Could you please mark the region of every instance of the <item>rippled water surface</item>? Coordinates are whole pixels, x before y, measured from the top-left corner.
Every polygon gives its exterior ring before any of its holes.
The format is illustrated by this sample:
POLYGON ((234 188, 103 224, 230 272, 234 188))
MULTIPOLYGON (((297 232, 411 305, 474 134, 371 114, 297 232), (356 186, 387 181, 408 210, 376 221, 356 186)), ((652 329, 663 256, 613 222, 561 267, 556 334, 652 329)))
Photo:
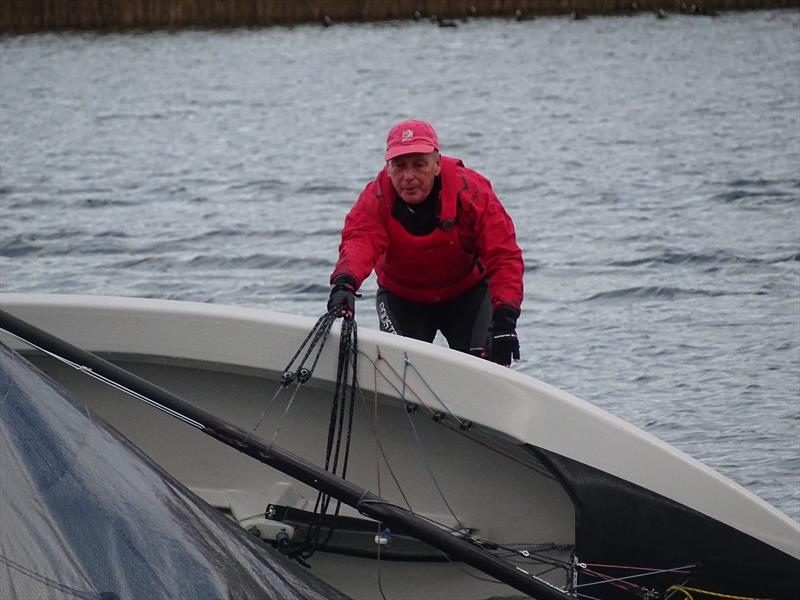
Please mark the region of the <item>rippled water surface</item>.
MULTIPOLYGON (((514 220, 526 260, 526 296, 519 330, 524 361, 516 367, 603 407, 700 459, 800 519, 800 12, 729 13, 718 18, 636 16, 573 21, 558 17, 523 23, 479 19, 448 30, 421 23, 123 35, 46 35, 0 38, 0 290, 127 295, 258 306, 317 317, 324 309, 342 219, 358 193, 380 167, 384 135, 393 122, 411 116, 433 121, 444 149, 489 177, 514 220)), ((360 325, 375 328, 373 278, 357 308, 360 325)))

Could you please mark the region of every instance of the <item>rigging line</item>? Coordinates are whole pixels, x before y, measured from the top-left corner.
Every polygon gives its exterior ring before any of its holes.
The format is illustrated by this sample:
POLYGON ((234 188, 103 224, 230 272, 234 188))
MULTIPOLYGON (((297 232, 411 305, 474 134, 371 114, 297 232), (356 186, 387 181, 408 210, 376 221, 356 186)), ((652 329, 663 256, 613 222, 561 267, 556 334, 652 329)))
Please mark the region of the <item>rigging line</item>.
POLYGON ((297 381, 295 388, 283 412, 281 417, 278 422, 271 441, 269 445, 270 447, 274 445, 277 439, 279 433, 291 407, 299 389, 301 385, 301 382, 297 381))
POLYGON ((570 563, 556 558, 545 556, 538 552, 529 551, 525 549, 517 550, 512 549, 495 542, 488 540, 476 540, 476 544, 488 550, 492 550, 501 549, 507 551, 503 553, 495 552, 496 555, 508 557, 510 555, 524 558, 531 561, 549 565, 559 568, 568 568, 572 565, 570 563))
POLYGON ((581 598, 585 598, 589 600, 604 600, 587 594, 579 593, 579 592, 575 594, 581 598))
MULTIPOLYGON (((479 540, 478 543, 487 547, 487 549, 506 551, 498 554, 507 555, 514 555, 525 558, 529 558, 532 560, 537 560, 543 563, 569 567, 573 564, 569 562, 565 561, 542 554, 542 550, 534 550, 524 547, 519 549, 511 548, 509 545, 489 540, 479 540), (488 548, 488 546, 493 546, 493 548, 488 548)), ((564 546, 560 548, 555 544, 548 544, 546 550, 553 551, 563 551, 568 549, 572 549, 572 546, 564 546)), ((523 546, 529 546, 532 548, 545 545, 527 544, 519 544, 523 546)))
MULTIPOLYGON (((375 430, 373 424, 373 436, 377 446, 389 472, 399 492, 407 506, 409 511, 414 512, 392 468, 382 444, 377 430, 375 430)), ((366 400, 362 390, 359 386, 358 391, 360 397, 362 409, 368 417, 369 415, 368 409, 366 405, 366 400)), ((377 382, 374 388, 375 401, 377 402, 377 382)), ((376 461, 378 460, 376 456, 376 461)))
MULTIPOLYGON (((594 584, 609 584, 615 587, 623 590, 632 592, 640 590, 642 587, 636 584, 624 581, 618 581, 607 575, 587 569, 584 569, 584 573, 595 578, 602 579, 594 584)), ((581 587, 581 585, 576 585, 576 587, 581 587)))
MULTIPOLYGON (((101 600, 108 595, 105 593, 99 593, 91 591, 80 590, 57 581, 24 566, 10 559, 3 555, 0 555, 0 563, 4 564, 10 569, 12 569, 40 583, 48 588, 57 590, 83 600, 101 600)), ((112 596, 116 597, 112 592, 112 596)))
POLYGON ((562 551, 574 550, 574 544, 558 543, 552 542, 533 544, 526 542, 504 542, 502 545, 514 550, 514 546, 518 546, 522 549, 526 549, 537 552, 562 551))
MULTIPOLYGON (((347 408, 347 399, 350 356, 357 356, 353 351, 354 346, 357 347, 357 326, 355 320, 346 318, 342 325, 337 366, 337 378, 330 418, 328 441, 326 452, 325 470, 333 474, 337 474, 342 442, 342 434, 345 428, 344 419, 347 408), (335 451, 332 442, 334 432, 336 436, 335 451), (330 469, 330 459, 333 451, 333 464, 330 469)), ((318 515, 313 524, 309 529, 303 544, 307 549, 302 555, 308 559, 316 549, 324 548, 330 540, 335 529, 335 522, 332 522, 325 539, 320 542, 324 518, 327 514, 330 506, 331 496, 318 494, 314 510, 318 515)), ((350 385, 350 407, 341 477, 346 478, 351 438, 354 401, 354 387, 350 385)), ((341 507, 341 501, 337 499, 333 515, 338 517, 341 507)), ((354 359, 353 364, 353 380, 355 380, 355 371, 358 362, 354 359)))
POLYGON ((89 367, 77 363, 56 354, 39 346, 34 343, 23 338, 10 331, 2 329, 8 334, 29 346, 58 361, 80 372, 84 373, 100 382, 129 395, 174 417, 198 429, 203 430, 207 429, 204 425, 164 405, 96 372, 89 367))
POLYGON ((433 396, 444 408, 448 415, 452 416, 457 421, 460 426, 465 422, 452 412, 444 401, 439 397, 419 371, 414 364, 410 361, 406 352, 404 352, 404 361, 416 374, 428 390, 433 396))
MULTIPOLYGON (((329 435, 328 450, 326 454, 326 458, 325 469, 336 474, 338 465, 339 453, 341 446, 343 423, 346 400, 346 380, 349 369, 349 363, 344 361, 344 365, 337 377, 336 390, 336 400, 331 411, 331 419, 329 427, 329 435), (329 470, 331 456, 333 456, 333 463, 332 470, 329 470)), ((342 355, 342 349, 340 345, 340 360, 342 355)))
MULTIPOLYGON (((329 333, 335 319, 329 312, 328 314, 322 316, 321 321, 318 322, 317 330, 310 345, 308 347, 305 354, 298 365, 298 370, 304 367, 305 364, 315 347, 317 347, 317 354, 314 363, 315 366, 329 333), (322 344, 318 346, 321 338, 322 340, 322 344)), ((313 371, 313 368, 309 371, 313 371)))
MULTIPOLYGON (((517 571, 523 573, 532 578, 546 585, 550 588, 556 589, 563 592, 562 589, 541 579, 540 577, 521 568, 517 565, 497 555, 474 543, 475 538, 470 538, 464 535, 463 533, 422 514, 411 512, 415 516, 428 522, 451 534, 454 537, 462 539, 463 541, 479 548, 489 555, 509 564, 517 571)), ((406 512, 410 512, 406 509, 398 505, 379 499, 361 499, 358 504, 378 504, 406 512)), ((445 553, 440 551, 446 558, 449 556, 445 553)), ((755 600, 764 600, 762 599, 752 599, 755 600)))
MULTIPOLYGON (((315 330, 322 329, 326 332, 322 342, 319 347, 317 355, 310 373, 316 364, 326 339, 331 327, 330 312, 320 317, 284 370, 285 373, 290 369, 292 364, 308 341, 315 330)), ((265 407, 255 425, 250 432, 248 432, 243 441, 247 442, 250 438, 258 429, 280 393, 286 386, 281 384, 265 407)), ((315 335, 315 339, 309 348, 309 353, 319 339, 315 335)), ((307 355, 305 356, 300 366, 305 362, 307 355)), ((277 436, 277 428, 272 442, 277 436)), ((282 420, 287 415, 285 411, 282 420)), ((303 383, 303 381, 298 380, 298 383, 303 383)), ((287 409, 291 404, 291 399, 287 409)))
MULTIPOLYGON (((415 427, 405 407, 405 377, 401 378, 403 385, 403 390, 398 389, 380 370, 377 365, 377 361, 373 361, 366 353, 360 352, 361 355, 367 358, 372 365, 375 371, 382 376, 387 383, 400 394, 400 399, 403 404, 401 410, 406 416, 409 421, 413 433, 417 441, 417 445, 423 455, 423 461, 438 491, 449 511, 460 527, 464 527, 450 506, 441 489, 436 478, 431 469, 415 427)), ((400 378, 399 373, 392 368, 391 364, 382 357, 379 352, 378 361, 383 360, 398 378, 400 378)), ((410 505, 407 500, 398 482, 398 488, 404 499, 411 509, 410 505)), ((435 413, 429 409, 420 398, 420 402, 430 411, 432 415, 435 413)), ((395 482, 397 483, 396 477, 395 482)))
POLYGON ((350 395, 349 410, 347 430, 345 445, 345 455, 342 470, 342 478, 346 479, 347 470, 349 463, 355 402, 357 382, 358 352, 357 326, 355 320, 353 320, 351 340, 348 350, 347 360, 352 360, 352 379, 350 385, 350 395))
MULTIPOLYGON (((490 436, 472 427, 469 431, 464 431, 459 427, 455 427, 441 420, 439 424, 447 428, 451 431, 483 447, 542 476, 555 481, 559 481, 554 475, 542 467, 540 463, 532 463, 518 456, 513 455, 512 452, 494 446, 480 439, 482 437, 490 438, 490 436)), ((518 445, 514 446, 514 450, 522 447, 522 442, 518 445)), ((528 458, 526 454, 525 458, 528 458)))
MULTIPOLYGON (((302 366, 311 351, 317 343, 319 339, 320 331, 325 331, 325 338, 331 326, 330 313, 327 313, 319 318, 289 362, 284 370, 284 375, 288 372, 299 354, 312 336, 314 334, 314 339, 309 347, 305 356, 298 366, 302 366)), ((245 436, 244 440, 246 443, 256 431, 271 408, 286 384, 281 384, 262 412, 256 424, 250 432, 245 436)), ((275 430, 271 444, 275 444, 274 443, 296 395, 300 384, 307 380, 307 378, 303 380, 297 378, 297 385, 275 430)), ((321 345, 318 352, 321 352, 321 345)))
MULTIPOLYGON (((483 442, 477 438, 478 432, 473 428, 470 432, 466 432, 458 428, 453 427, 448 423, 440 420, 439 424, 460 435, 498 454, 539 474, 557 482, 557 478, 547 471, 541 469, 538 464, 534 465, 504 450, 483 442)), ((360 355, 368 360, 387 384, 399 394, 401 394, 401 390, 377 367, 377 362, 364 352, 359 350, 360 355)), ((436 414, 422 402, 423 407, 427 409, 432 415, 436 414)), ((385 358, 379 356, 379 360, 383 360, 391 369, 391 366, 385 358)))
POLYGON ((502 545, 494 543, 495 546, 500 549, 506 550, 506 552, 496 552, 497 556, 512 557, 520 557, 532 561, 553 566, 556 568, 565 568, 571 565, 570 563, 553 557, 546 556, 540 552, 532 551, 524 549, 518 550, 509 549, 502 545))
MULTIPOLYGON (((544 567, 549 567, 546 572, 557 569, 566 571, 569 570, 569 563, 559 559, 546 557, 539 554, 532 554, 525 555, 517 553, 497 552, 492 552, 497 557, 519 565, 525 561, 525 564, 529 564, 533 566, 544 567)), ((491 551, 488 547, 484 549, 491 551)), ((485 546, 477 544, 481 547, 485 546)))
MULTIPOLYGON (((343 348, 346 349, 349 332, 345 322, 342 327, 340 337, 339 354, 337 364, 337 373, 333 399, 329 421, 329 427, 326 447, 325 464, 325 470, 330 472, 330 461, 333 450, 333 445, 336 429, 336 417, 341 412, 339 408, 340 400, 344 402, 342 395, 342 383, 346 378, 346 372, 348 365, 347 360, 343 360, 343 348)), ((316 542, 321 534, 321 527, 322 519, 327 513, 330 503, 330 497, 319 493, 315 504, 314 513, 318 514, 313 526, 307 533, 305 543, 312 541, 316 542)), ((333 473, 335 473, 338 460, 338 445, 337 448, 337 457, 334 463, 333 473)), ((332 528, 329 532, 329 538, 332 533, 332 528)))
POLYGON ((251 435, 255 434, 258 428, 262 423, 267 413, 273 405, 276 400, 278 396, 285 387, 284 385, 279 384, 274 394, 263 410, 260 416, 252 430, 248 432, 244 439, 245 443, 249 440, 251 435))
MULTIPOLYGON (((345 324, 347 328, 346 336, 347 342, 344 349, 344 353, 340 355, 340 360, 348 363, 352 358, 352 378, 349 387, 349 414, 347 426, 341 477, 346 479, 350 453, 355 400, 355 388, 357 384, 356 376, 357 370, 357 325, 354 319, 346 319, 345 324)), ((339 425, 339 438, 342 432, 345 408, 347 404, 347 396, 348 387, 347 374, 345 374, 343 394, 345 397, 340 414, 339 425)), ((326 545, 332 536, 335 525, 332 524, 326 539, 322 544, 322 548, 326 545)), ((334 516, 338 516, 341 508, 341 501, 337 500, 334 516)), ((334 472, 335 474, 340 442, 337 438, 337 455, 334 461, 334 472)))
MULTIPOLYGON (((373 369, 373 417, 372 424, 373 436, 377 448, 383 456, 389 470, 404 500, 408 504, 405 495, 389 465, 380 443, 378 433, 379 429, 377 379, 377 370, 373 369)), ((378 587, 382 600, 387 600, 382 583, 382 566, 380 561, 382 545, 380 542, 383 524, 378 520, 376 523, 377 528, 376 539, 379 543, 376 544, 377 574, 378 587)), ((376 479, 378 496, 382 496, 380 466, 380 457, 377 451, 375 455, 376 479)), ((357 387, 361 401, 362 407, 364 407, 364 396, 362 391, 357 384, 357 380, 354 376, 354 388, 357 387)), ((353 357, 357 357, 357 350, 353 357)))
MULTIPOLYGON (((445 424, 450 430, 459 434, 469 440, 535 472, 542 476, 552 480, 557 480, 554 476, 540 467, 532 465, 509 453, 480 440, 475 437, 475 431, 470 434, 458 428, 445 424)), ((396 391, 400 394, 401 398, 405 402, 405 378, 402 379, 404 386, 402 390, 397 387, 378 367, 378 361, 382 361, 399 377, 397 371, 393 369, 390 363, 380 354, 380 350, 378 348, 378 359, 374 360, 368 355, 362 351, 357 351, 372 364, 374 374, 380 374, 383 379, 396 391)), ((383 450, 382 446, 380 446, 391 475, 409 509, 413 511, 395 475, 383 450)), ((417 438, 418 442, 418 446, 422 446, 410 416, 404 406, 400 409, 405 413, 411 424, 412 430, 417 438)), ((431 473, 435 483, 446 504, 447 502, 436 480, 435 476, 431 473)), ((461 523, 460 522, 448 504, 450 511, 457 523, 461 523)), ((375 377, 376 381, 374 386, 377 390, 377 377, 375 377)), ((408 362, 413 368, 413 363, 408 362)))
POLYGON ((311 329, 292 357, 284 370, 285 371, 289 371, 292 365, 300 354, 307 343, 312 336, 323 321, 327 317, 329 313, 326 313, 319 318, 315 324, 311 329))
POLYGON ((341 392, 341 385, 342 373, 344 366, 340 360, 337 365, 337 371, 333 397, 330 410, 328 429, 326 440, 324 470, 329 472, 330 464, 333 448, 333 443, 335 438, 336 416, 338 412, 339 401, 341 392))
MULTIPOLYGON (((372 424, 373 434, 376 444, 376 449, 380 449, 380 444, 378 440, 379 421, 378 414, 378 403, 377 380, 377 372, 373 369, 373 414, 374 418, 372 424)), ((376 471, 377 493, 378 496, 382 496, 381 489, 380 466, 380 458, 376 450, 375 460, 376 458, 376 471)))
MULTIPOLYGON (((331 310, 318 320, 314 328, 307 337, 304 345, 311 336, 311 333, 315 333, 312 343, 299 365, 297 383, 298 387, 309 379, 318 360, 333 323, 336 319, 331 310), (322 343, 319 347, 312 367, 305 375, 301 373, 305 370, 302 366, 310 355, 313 348, 319 343, 321 338, 322 343)), ((331 497, 319 490, 315 503, 313 512, 316 516, 307 528, 304 540, 296 545, 295 549, 288 554, 291 558, 310 558, 316 549, 322 530, 322 522, 327 513, 331 497)), ((340 392, 342 369, 341 355, 337 365, 337 380, 334 395, 334 400, 331 411, 331 420, 326 448, 326 456, 325 471, 329 471, 332 440, 333 434, 330 427, 335 427, 335 416, 338 404, 338 397, 340 392)), ((340 341, 340 347, 347 335, 347 330, 343 326, 340 341)), ((326 544, 332 534, 334 528, 330 528, 326 544)), ((336 514, 338 515, 341 502, 337 502, 336 514)), ((293 400, 294 394, 284 414, 284 418, 293 400)))
MULTIPOLYGON (((470 573, 460 562, 455 561, 446 554, 442 552, 442 556, 452 565, 459 569, 466 575, 475 579, 490 583, 493 583, 503 585, 501 581, 480 576, 474 573, 470 573)), ((555 570, 564 567, 556 566, 552 566, 548 569, 534 574, 535 577, 541 577, 555 570)))
MULTIPOLYGON (((610 564, 594 563, 589 563, 583 562, 583 564, 589 567, 619 569, 623 569, 633 571, 648 571, 656 574, 662 572, 664 568, 642 567, 610 564)), ((690 574, 692 570, 681 571, 674 569, 670 569, 670 572, 674 572, 684 574, 690 574)), ((680 568, 693 569, 697 568, 697 563, 680 568)))
MULTIPOLYGON (((383 356, 379 356, 377 360, 383 361, 392 372, 396 378, 401 380, 404 391, 407 387, 415 397, 421 406, 429 412, 431 416, 435 416, 436 412, 426 404, 421 397, 414 389, 407 385, 405 374, 402 376, 398 372, 383 356)), ((403 390, 402 395, 405 400, 405 393, 403 390)), ((404 373, 407 366, 404 363, 404 373)))
POLYGON ((309 371, 309 376, 315 369, 317 365, 326 342, 330 333, 335 317, 326 327, 322 340, 319 346, 315 357, 311 367, 309 371))
MULTIPOLYGON (((492 546, 502 547, 490 540, 483 540, 465 535, 463 531, 457 530, 426 515, 409 511, 416 516, 446 531, 459 538, 464 539, 499 558, 507 559, 506 553, 501 553, 493 552, 488 546, 492 546)), ((525 558, 535 564, 540 563, 559 568, 567 569, 571 567, 572 563, 549 557, 544 557, 544 559, 527 557, 518 553, 513 553, 515 556, 525 558)), ((362 504, 380 504, 393 507, 402 510, 408 510, 403 507, 389 502, 383 501, 363 500, 362 504)), ((538 556, 538 553, 530 553, 533 554, 538 556)))
POLYGON ((341 440, 344 405, 346 401, 346 381, 349 370, 349 361, 345 359, 348 348, 348 338, 350 332, 346 321, 342 327, 339 350, 339 356, 336 383, 329 424, 328 438, 326 451, 325 470, 331 472, 336 473, 341 440), (336 441, 336 447, 333 468, 332 472, 329 469, 331 456, 334 451, 334 437, 336 441), (337 417, 339 417, 339 425, 337 429, 337 417))
POLYGON ((417 430, 409 413, 405 408, 406 398, 405 394, 406 384, 407 365, 404 365, 403 378, 403 387, 401 399, 402 405, 401 410, 405 415, 413 433, 424 464, 440 496, 451 515, 460 528, 465 529, 464 525, 456 515, 445 495, 434 473, 417 430))
MULTIPOLYGON (((663 569, 655 571, 611 579, 583 584, 579 584, 578 587, 586 587, 608 583, 628 581, 633 579, 668 573, 679 573, 684 574, 686 573, 685 569, 697 567, 695 565, 688 565, 679 567, 671 569, 663 569)), ((594 572, 584 569, 585 572, 595 574, 594 572)), ((598 576, 606 577, 605 575, 597 573, 598 576)))

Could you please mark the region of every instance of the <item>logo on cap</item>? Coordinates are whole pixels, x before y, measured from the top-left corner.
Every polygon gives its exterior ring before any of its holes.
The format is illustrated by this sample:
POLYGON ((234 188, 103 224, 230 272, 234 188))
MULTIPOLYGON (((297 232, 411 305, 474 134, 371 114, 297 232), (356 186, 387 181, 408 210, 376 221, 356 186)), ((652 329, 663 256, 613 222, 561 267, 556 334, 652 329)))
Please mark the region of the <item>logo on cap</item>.
POLYGON ((413 139, 414 135, 414 134, 413 130, 409 129, 407 129, 403 131, 402 136, 402 141, 405 142, 409 142, 413 139))

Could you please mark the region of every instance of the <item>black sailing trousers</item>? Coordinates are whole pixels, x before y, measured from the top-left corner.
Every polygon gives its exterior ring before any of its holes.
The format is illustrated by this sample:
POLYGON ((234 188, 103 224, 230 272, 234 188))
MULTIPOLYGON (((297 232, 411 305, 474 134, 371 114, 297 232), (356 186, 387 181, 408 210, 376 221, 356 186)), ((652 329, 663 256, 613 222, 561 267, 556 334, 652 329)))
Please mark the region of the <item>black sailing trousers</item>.
POLYGON ((376 298, 376 306, 381 330, 429 342, 433 341, 437 332, 440 331, 452 349, 480 356, 488 346, 489 328, 491 317, 491 306, 488 283, 484 280, 466 292, 456 298, 440 303, 421 303, 402 298, 383 288, 379 288, 376 298))

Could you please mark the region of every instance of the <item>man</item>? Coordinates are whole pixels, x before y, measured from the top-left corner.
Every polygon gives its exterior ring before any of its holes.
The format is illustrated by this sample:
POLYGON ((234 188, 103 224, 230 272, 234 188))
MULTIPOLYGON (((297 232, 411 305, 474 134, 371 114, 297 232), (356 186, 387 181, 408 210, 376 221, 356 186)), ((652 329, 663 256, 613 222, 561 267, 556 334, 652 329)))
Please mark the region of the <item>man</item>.
POLYGON ((516 327, 523 295, 523 262, 512 221, 494 193, 488 180, 456 159, 440 155, 438 137, 429 122, 410 120, 395 125, 388 133, 384 167, 375 180, 368 184, 345 219, 337 263, 331 277, 332 289, 327 308, 340 308, 340 316, 354 316, 356 291, 375 268, 379 288, 376 302, 381 330, 431 342, 440 330, 451 348, 488 358, 502 365, 510 365, 513 358, 520 359, 516 327))

